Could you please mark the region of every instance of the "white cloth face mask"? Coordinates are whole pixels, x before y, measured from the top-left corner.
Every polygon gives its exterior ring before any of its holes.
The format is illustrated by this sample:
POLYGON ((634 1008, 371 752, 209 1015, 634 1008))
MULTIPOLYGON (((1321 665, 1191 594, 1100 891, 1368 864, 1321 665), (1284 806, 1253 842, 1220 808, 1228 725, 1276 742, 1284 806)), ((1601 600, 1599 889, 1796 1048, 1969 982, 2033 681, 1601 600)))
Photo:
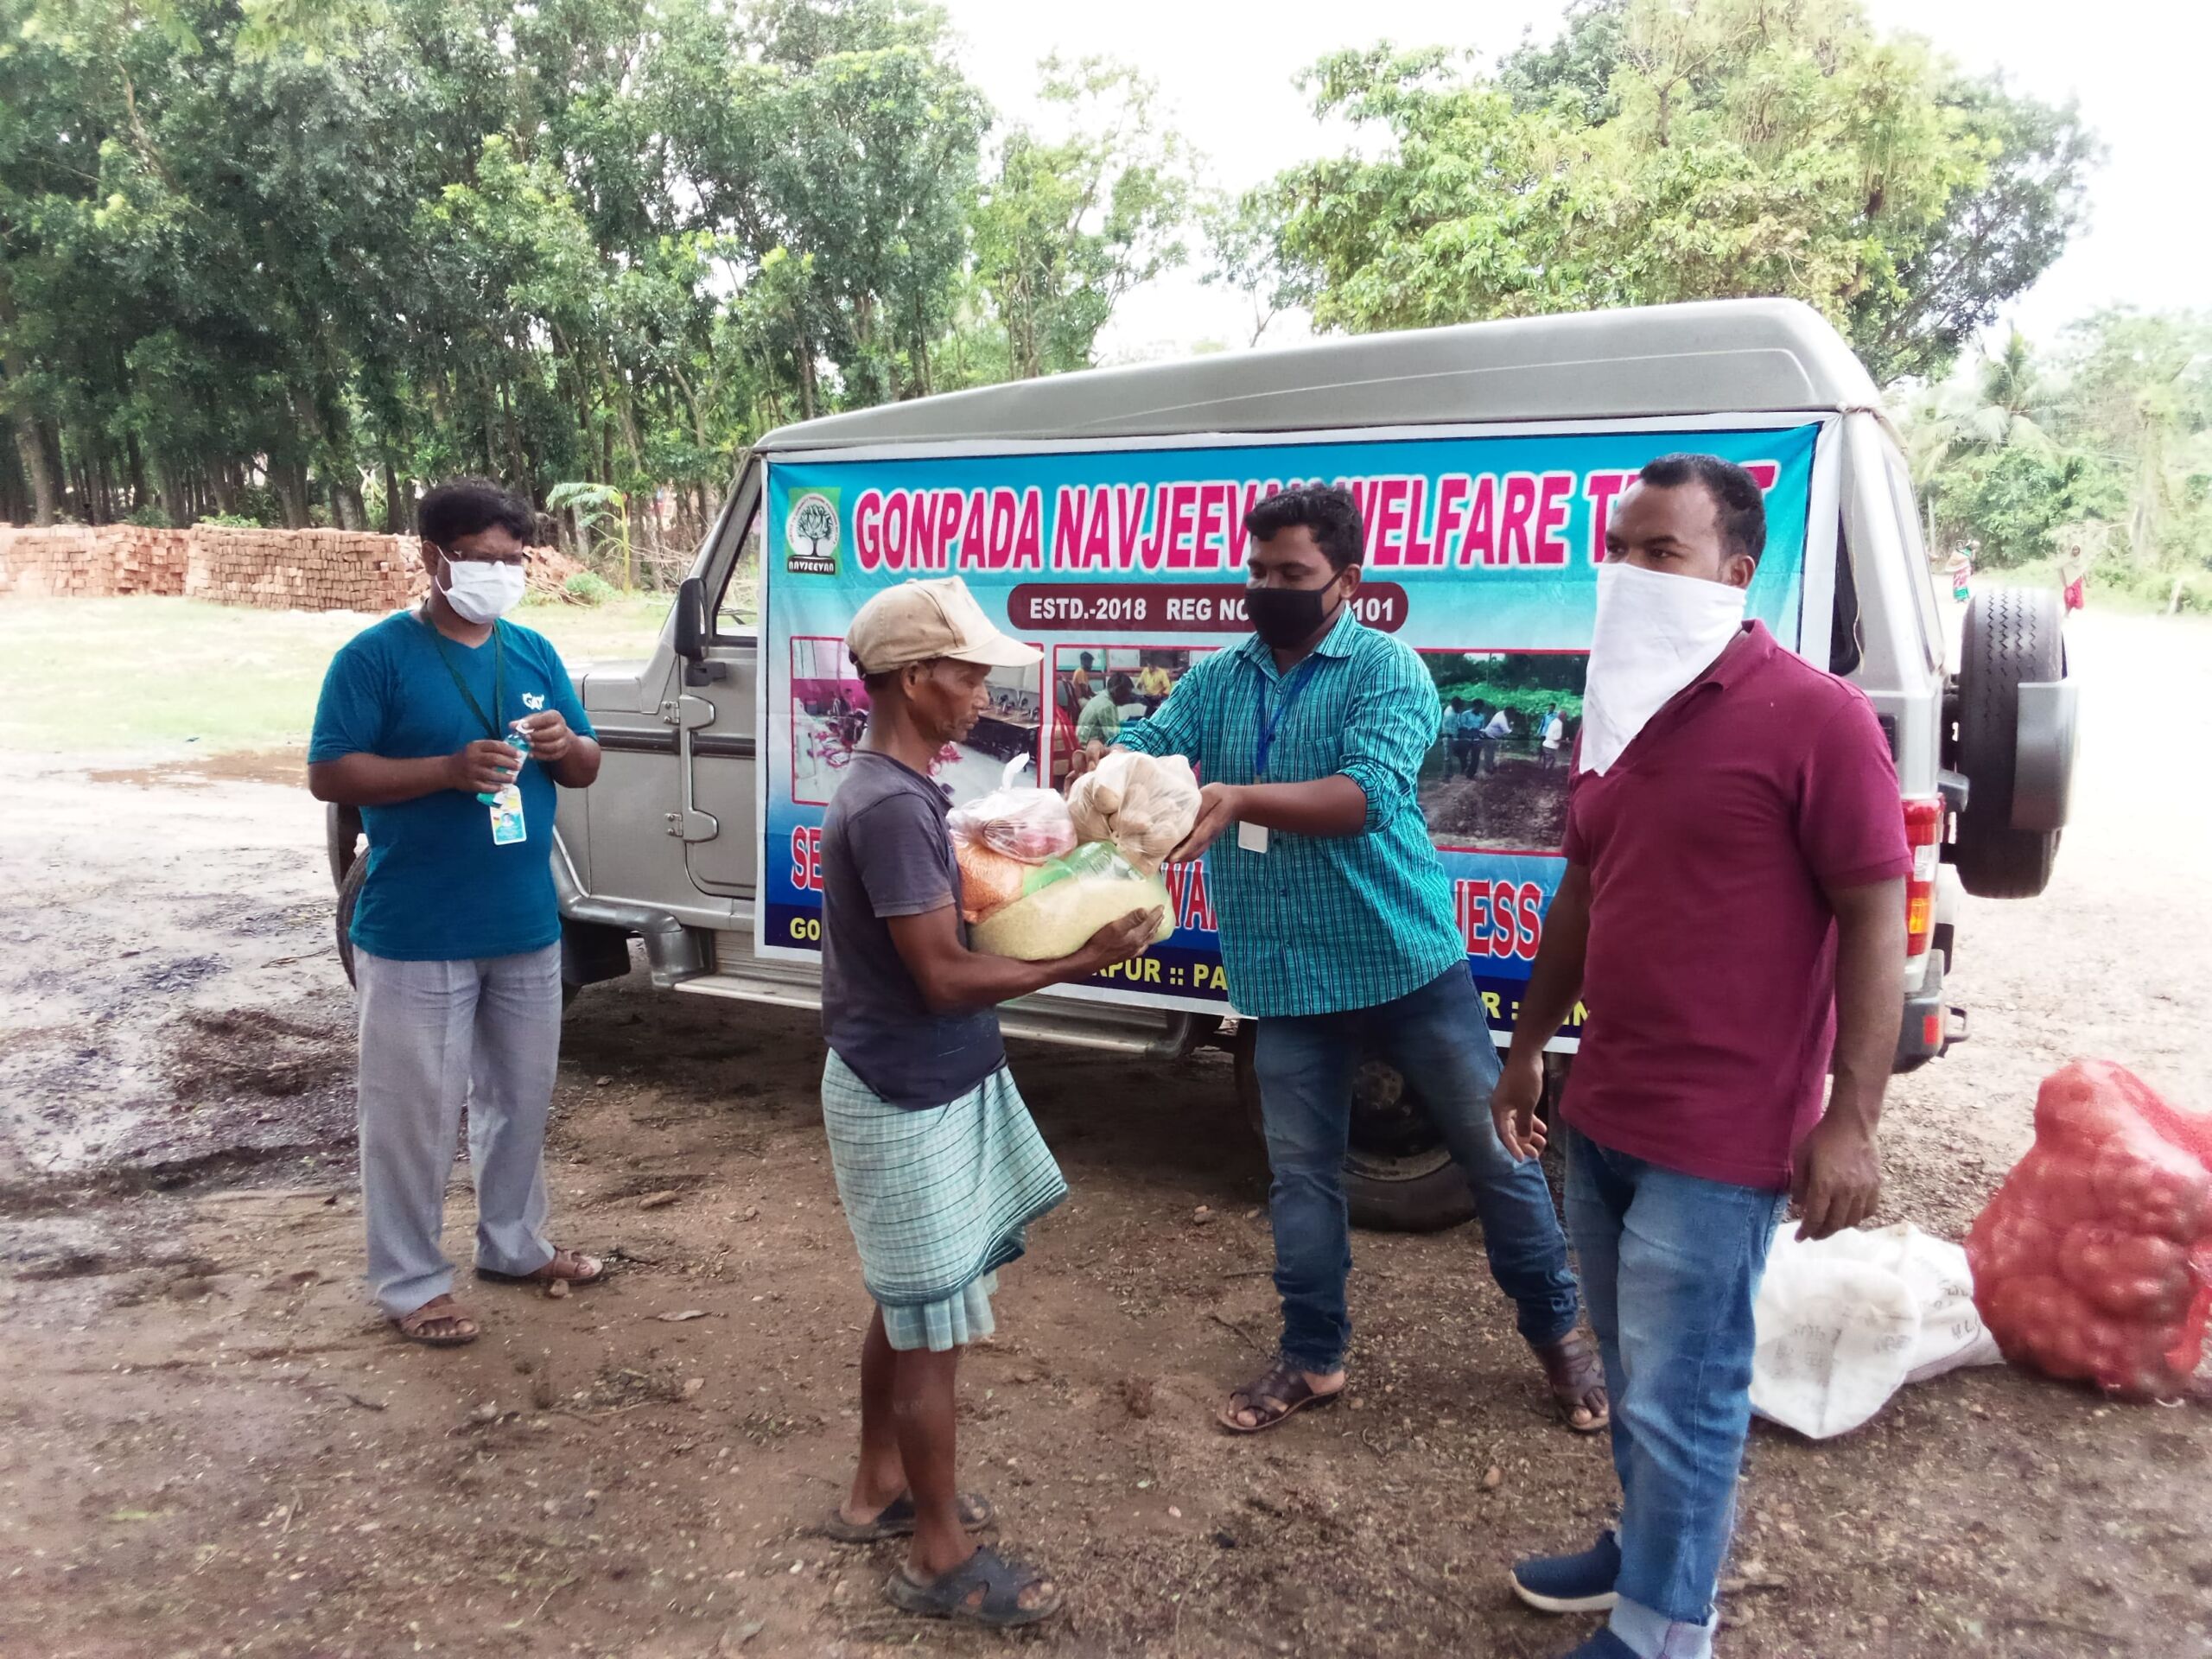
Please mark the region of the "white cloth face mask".
POLYGON ((518 563, 448 559, 447 581, 443 592, 455 612, 467 621, 480 625, 489 625, 519 603, 524 594, 526 581, 524 567, 518 563))
POLYGON ((1605 774, 1652 716, 1716 659, 1742 627, 1747 590, 1695 577, 1662 574, 1618 561, 1601 565, 1598 577, 1595 626, 1588 664, 1578 770, 1605 774))

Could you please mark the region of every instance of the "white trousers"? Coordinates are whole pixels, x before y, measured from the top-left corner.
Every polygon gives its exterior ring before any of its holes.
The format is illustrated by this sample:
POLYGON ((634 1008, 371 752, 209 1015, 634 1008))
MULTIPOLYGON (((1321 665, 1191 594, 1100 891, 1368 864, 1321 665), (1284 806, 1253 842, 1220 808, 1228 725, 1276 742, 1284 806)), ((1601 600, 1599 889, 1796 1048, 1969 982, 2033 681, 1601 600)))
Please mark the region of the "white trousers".
POLYGON ((454 1269, 442 1249, 443 1198, 466 1108, 471 1166, 479 1208, 475 1265, 503 1273, 528 1274, 550 1261, 554 1249, 543 1234, 548 1203, 541 1159, 557 1061, 562 1007, 560 944, 556 942, 535 952, 478 960, 400 962, 355 950, 359 1040, 358 1103, 369 1283, 381 1310, 396 1319, 451 1290, 454 1269))

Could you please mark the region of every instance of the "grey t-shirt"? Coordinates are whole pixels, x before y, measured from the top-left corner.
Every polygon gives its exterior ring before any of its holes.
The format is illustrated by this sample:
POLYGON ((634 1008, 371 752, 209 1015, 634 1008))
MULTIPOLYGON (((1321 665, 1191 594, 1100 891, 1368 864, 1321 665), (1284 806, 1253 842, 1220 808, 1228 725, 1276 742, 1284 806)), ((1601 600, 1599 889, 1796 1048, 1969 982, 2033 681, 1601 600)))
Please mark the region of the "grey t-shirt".
POLYGON ((1005 1062, 996 1013, 991 1007, 961 1015, 931 1013, 893 942, 887 918, 920 915, 962 901, 960 876, 946 825, 947 804, 937 785, 885 753, 858 750, 824 817, 820 850, 824 889, 823 1027, 827 1043, 869 1089, 897 1106, 918 1110, 944 1105, 975 1089, 1005 1062))

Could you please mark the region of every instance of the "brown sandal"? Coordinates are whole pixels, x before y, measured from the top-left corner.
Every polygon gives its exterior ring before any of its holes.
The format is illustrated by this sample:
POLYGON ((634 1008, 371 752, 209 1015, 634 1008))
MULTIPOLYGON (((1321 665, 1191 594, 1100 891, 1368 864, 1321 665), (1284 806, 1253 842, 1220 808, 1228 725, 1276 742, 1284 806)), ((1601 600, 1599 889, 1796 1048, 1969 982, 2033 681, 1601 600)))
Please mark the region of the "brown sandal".
POLYGON ((1334 1403, 1344 1391, 1344 1386, 1326 1392, 1315 1391, 1306 1381, 1301 1370, 1280 1357, 1268 1370, 1250 1382, 1233 1391, 1218 1420, 1230 1432, 1242 1434, 1256 1433, 1274 1427, 1296 1412, 1309 1407, 1320 1408, 1334 1403), (1237 1412, 1251 1412, 1257 1420, 1250 1425, 1236 1421, 1237 1412))
POLYGON ((430 1347, 454 1347, 474 1342, 481 1332, 475 1319, 449 1294, 442 1294, 391 1322, 404 1338, 430 1347), (443 1331, 430 1331, 432 1325, 453 1327, 443 1331))
POLYGON ((1543 1369, 1553 1403, 1562 1424, 1578 1433, 1594 1433, 1610 1427, 1611 1416, 1601 1357, 1593 1336, 1578 1325, 1554 1344, 1532 1346, 1543 1369), (1574 1420, 1577 1410, 1590 1413, 1589 1421, 1579 1422, 1574 1420))
POLYGON ((592 1285, 606 1276, 606 1265, 601 1259, 569 1249, 556 1249, 552 1257, 540 1268, 527 1274, 511 1274, 478 1266, 475 1270, 478 1279, 508 1284, 542 1285, 561 1281, 576 1287, 592 1285))

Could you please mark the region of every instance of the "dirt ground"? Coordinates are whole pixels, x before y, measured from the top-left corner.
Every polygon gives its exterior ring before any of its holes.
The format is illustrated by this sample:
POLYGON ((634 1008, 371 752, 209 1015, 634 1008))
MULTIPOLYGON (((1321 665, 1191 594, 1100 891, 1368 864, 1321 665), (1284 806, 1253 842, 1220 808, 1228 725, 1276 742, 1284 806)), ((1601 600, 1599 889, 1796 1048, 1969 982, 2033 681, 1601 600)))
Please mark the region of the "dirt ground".
MULTIPOLYGON (((362 1299, 348 1132, 349 1001, 333 956, 317 813, 283 762, 130 767, 0 759, 0 1655, 805 1655, 1554 1656, 1587 1628, 1519 1611, 1502 1580, 1516 1554, 1585 1541, 1605 1516, 1611 1481, 1602 1448, 1554 1427, 1472 1232, 1358 1238, 1351 1406, 1250 1441, 1219 1434, 1211 1414, 1272 1335, 1262 1158, 1238 1121, 1217 1056, 1172 1065, 1023 1049, 1014 1065, 1075 1190, 1004 1281, 1001 1332, 965 1368, 965 1479, 1000 1503, 1007 1542, 1047 1563, 1072 1592, 1068 1619, 1012 1640, 906 1623, 880 1595, 893 1551, 835 1549, 804 1535, 845 1475, 863 1298, 821 1143, 809 1020, 626 983, 587 993, 569 1016, 550 1162, 561 1239, 613 1255, 610 1282, 563 1300, 462 1281, 489 1329, 474 1348, 433 1353, 390 1340, 362 1299)), ((1763 1429, 1753 1442, 1721 1651, 1751 1656, 2212 1653, 2212 1413, 2125 1406, 1995 1369, 1909 1389, 1863 1432, 1820 1446, 1763 1429)), ((1892 1090, 1884 1213, 1957 1236, 2026 1142, 2036 1080, 2073 1053, 2124 1058, 2185 1104, 2212 1104, 2212 879, 2205 867, 2208 785, 2189 712, 2212 704, 2212 630, 2092 614, 2073 637, 2093 702, 2075 829, 2042 901, 1968 907, 1955 988, 1975 1021, 1972 1045, 1892 1090)), ((464 1171, 451 1199, 451 1243, 469 1236, 464 1171)))
POLYGON ((1517 851, 1554 849, 1562 844, 1565 834, 1567 775, 1564 767, 1548 771, 1537 760, 1510 758, 1499 760, 1493 770, 1475 778, 1438 779, 1421 786, 1420 804, 1433 841, 1440 846, 1481 848, 1517 851))

